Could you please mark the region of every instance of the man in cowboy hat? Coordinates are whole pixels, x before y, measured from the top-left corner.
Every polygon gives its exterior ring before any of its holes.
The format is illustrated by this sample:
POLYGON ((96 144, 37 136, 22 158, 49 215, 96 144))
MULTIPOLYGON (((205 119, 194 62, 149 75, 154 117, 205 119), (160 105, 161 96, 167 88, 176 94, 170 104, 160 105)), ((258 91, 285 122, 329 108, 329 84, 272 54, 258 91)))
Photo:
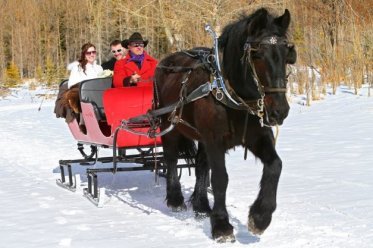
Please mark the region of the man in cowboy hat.
POLYGON ((129 50, 129 51, 125 58, 116 62, 114 68, 113 83, 114 87, 123 87, 128 86, 135 85, 140 82, 152 82, 158 61, 146 53, 144 49, 148 44, 148 40, 144 40, 139 32, 135 32, 128 39, 123 41, 122 44, 123 47, 129 50))

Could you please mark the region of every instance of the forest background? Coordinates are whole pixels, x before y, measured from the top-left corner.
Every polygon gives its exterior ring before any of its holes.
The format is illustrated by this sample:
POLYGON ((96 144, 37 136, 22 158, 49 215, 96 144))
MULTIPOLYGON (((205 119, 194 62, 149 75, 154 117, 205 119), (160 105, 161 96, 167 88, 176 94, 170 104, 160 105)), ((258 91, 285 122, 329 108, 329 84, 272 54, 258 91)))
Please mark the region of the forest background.
POLYGON ((291 72, 290 81, 289 88, 293 94, 306 94, 308 99, 318 99, 328 85, 335 91, 341 83, 354 88, 356 95, 364 82, 371 88, 373 83, 373 1, 367 0, 197 0, 145 0, 141 1, 113 0, 0 0, 0 94, 10 88, 19 85, 27 79, 36 79, 35 82, 41 82, 49 87, 57 87, 59 82, 68 76, 67 65, 78 58, 81 45, 89 41, 96 45, 98 52, 98 64, 110 58, 109 43, 115 39, 123 40, 136 31, 140 32, 149 42, 147 50, 151 55, 159 59, 172 52, 197 46, 212 46, 212 39, 204 30, 204 25, 209 22, 218 33, 225 25, 237 19, 243 14, 248 14, 263 6, 276 15, 282 15, 286 8, 290 10, 292 18, 288 39, 295 44, 298 55, 297 66, 289 68, 291 72))

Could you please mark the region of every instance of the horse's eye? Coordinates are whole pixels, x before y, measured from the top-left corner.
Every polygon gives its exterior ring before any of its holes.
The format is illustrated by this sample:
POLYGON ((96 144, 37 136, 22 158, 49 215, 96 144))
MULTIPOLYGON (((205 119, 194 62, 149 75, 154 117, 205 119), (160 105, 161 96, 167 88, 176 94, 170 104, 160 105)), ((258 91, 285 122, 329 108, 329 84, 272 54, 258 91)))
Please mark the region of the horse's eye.
POLYGON ((271 48, 271 45, 264 43, 259 45, 259 49, 263 50, 271 48))

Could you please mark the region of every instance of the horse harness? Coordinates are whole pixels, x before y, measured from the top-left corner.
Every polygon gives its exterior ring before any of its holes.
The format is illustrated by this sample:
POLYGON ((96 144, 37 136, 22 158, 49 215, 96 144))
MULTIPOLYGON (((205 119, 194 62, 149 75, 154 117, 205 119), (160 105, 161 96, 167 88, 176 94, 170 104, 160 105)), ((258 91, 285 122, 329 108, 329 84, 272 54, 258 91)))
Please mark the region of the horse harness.
MULTIPOLYGON (((286 38, 275 36, 264 37, 259 43, 248 38, 244 45, 244 54, 242 58, 242 63, 246 63, 253 76, 254 80, 261 98, 254 100, 245 100, 240 97, 229 84, 228 80, 224 80, 220 68, 219 56, 217 40, 215 36, 214 50, 213 54, 210 49, 192 50, 197 53, 191 53, 187 51, 180 51, 185 54, 199 61, 190 67, 157 65, 157 69, 164 70, 170 73, 186 73, 181 83, 182 86, 179 93, 179 100, 171 105, 161 108, 150 110, 146 114, 126 120, 122 120, 121 128, 138 135, 145 135, 152 138, 162 136, 171 131, 178 124, 186 125, 198 134, 197 129, 181 118, 184 105, 204 97, 212 93, 216 100, 228 107, 233 109, 247 111, 246 121, 249 114, 259 117, 260 124, 264 127, 264 99, 265 93, 271 93, 286 92, 286 86, 279 88, 265 87, 261 84, 256 72, 253 61, 250 53, 259 49, 261 45, 269 45, 288 44, 286 38), (187 95, 187 83, 191 72, 199 68, 210 70, 211 80, 201 85, 187 95), (171 113, 168 119, 170 126, 164 130, 158 133, 156 132, 159 126, 159 117, 167 113, 171 113), (147 121, 150 125, 150 129, 146 133, 132 129, 147 121)), ((154 105, 158 107, 158 92, 157 83, 154 82, 155 99, 154 105)), ((243 131, 245 136, 246 130, 243 131)))

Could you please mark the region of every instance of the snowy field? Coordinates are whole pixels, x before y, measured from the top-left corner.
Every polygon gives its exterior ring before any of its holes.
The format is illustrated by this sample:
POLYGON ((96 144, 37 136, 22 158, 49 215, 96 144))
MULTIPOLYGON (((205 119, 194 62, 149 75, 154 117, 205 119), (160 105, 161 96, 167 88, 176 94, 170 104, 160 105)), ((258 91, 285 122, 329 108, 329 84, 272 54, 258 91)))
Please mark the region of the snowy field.
MULTIPOLYGON (((373 97, 368 98, 366 88, 357 96, 350 90, 341 86, 336 95, 327 95, 325 99, 306 107, 293 100, 289 116, 280 130, 277 148, 284 164, 278 191, 278 206, 270 226, 262 236, 256 237, 249 233, 246 226, 248 210, 257 195, 262 165, 251 156, 244 162, 242 149, 231 150, 227 156, 228 171, 230 179, 227 196, 227 206, 236 237, 236 243, 217 244, 211 239, 209 219, 196 220, 190 208, 186 212, 174 213, 167 208, 165 202, 165 180, 161 177, 159 186, 155 184, 152 172, 133 172, 104 176, 99 180, 107 187, 104 208, 98 208, 83 197, 81 187, 74 193, 58 187, 55 182, 58 177, 58 159, 80 158, 76 145, 63 119, 55 119, 53 112, 53 100, 45 101, 40 111, 38 110, 41 100, 22 90, 0 101, 0 247, 80 247, 143 247, 196 247, 214 247, 331 248, 358 248, 373 247, 373 97)), ((193 188, 195 178, 184 171, 182 181, 184 195, 188 200, 193 188)), ((108 153, 108 150, 100 150, 100 154, 108 153)))

